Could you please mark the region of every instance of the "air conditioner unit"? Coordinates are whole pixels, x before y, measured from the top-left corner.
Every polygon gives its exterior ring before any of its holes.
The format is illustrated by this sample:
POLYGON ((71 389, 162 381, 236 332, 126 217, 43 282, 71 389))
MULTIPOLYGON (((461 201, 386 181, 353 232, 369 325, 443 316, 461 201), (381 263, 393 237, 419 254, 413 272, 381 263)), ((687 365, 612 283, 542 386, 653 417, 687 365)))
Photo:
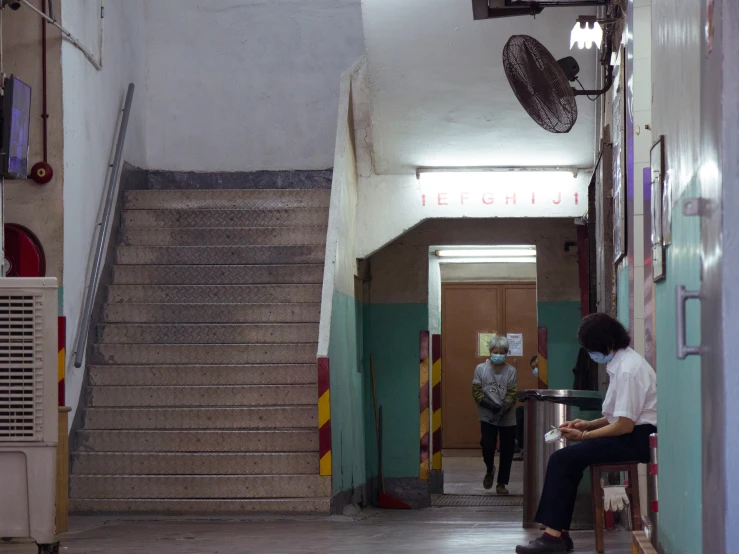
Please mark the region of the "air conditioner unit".
POLYGON ((57 322, 58 309, 57 280, 53 278, 0 278, 0 538, 32 539, 46 552, 56 550, 55 526, 56 450, 58 439, 57 377, 58 373, 57 322))

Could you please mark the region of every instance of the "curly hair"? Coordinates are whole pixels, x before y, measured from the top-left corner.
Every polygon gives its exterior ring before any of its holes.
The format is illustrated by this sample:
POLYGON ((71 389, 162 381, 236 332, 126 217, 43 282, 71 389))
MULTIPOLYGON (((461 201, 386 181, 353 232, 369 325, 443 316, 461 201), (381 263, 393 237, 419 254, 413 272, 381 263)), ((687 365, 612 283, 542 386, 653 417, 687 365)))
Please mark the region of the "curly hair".
POLYGON ((599 352, 603 354, 623 349, 629 347, 631 343, 631 338, 628 332, 622 324, 616 319, 604 313, 594 313, 583 318, 578 329, 578 340, 582 347, 591 352, 599 352))

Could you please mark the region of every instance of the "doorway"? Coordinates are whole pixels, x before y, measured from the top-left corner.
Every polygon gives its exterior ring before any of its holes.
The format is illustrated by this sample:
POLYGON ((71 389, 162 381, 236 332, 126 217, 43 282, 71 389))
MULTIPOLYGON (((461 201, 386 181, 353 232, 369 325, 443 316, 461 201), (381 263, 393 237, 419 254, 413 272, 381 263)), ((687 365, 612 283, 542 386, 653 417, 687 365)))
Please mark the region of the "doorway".
MULTIPOLYGON (((507 362, 518 371, 518 390, 538 388, 538 380, 531 371, 530 362, 538 350, 536 280, 524 281, 490 282, 441 282, 442 364, 443 369, 442 388, 442 449, 445 494, 477 496, 495 494, 495 490, 485 490, 482 485, 485 470, 480 449, 480 426, 477 415, 477 407, 471 396, 471 385, 475 367, 488 358, 487 343, 493 333, 508 336, 510 350, 507 362)), ((523 495, 523 463, 518 454, 514 459, 508 488, 512 496, 523 495)), ((499 454, 496 458, 496 467, 499 467, 499 454)))

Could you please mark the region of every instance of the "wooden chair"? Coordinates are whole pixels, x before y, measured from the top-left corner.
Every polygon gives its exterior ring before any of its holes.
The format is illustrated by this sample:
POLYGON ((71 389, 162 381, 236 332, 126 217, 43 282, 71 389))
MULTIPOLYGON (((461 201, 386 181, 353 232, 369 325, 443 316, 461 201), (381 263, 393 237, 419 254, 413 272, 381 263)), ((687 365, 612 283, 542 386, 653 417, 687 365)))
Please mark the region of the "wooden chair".
POLYGON ((628 484, 626 492, 629 499, 632 518, 632 530, 642 530, 642 522, 639 501, 638 462, 627 462, 618 464, 596 464, 591 466, 591 488, 593 504, 596 551, 600 554, 604 553, 604 524, 603 489, 600 482, 602 473, 625 472, 628 476, 628 484))

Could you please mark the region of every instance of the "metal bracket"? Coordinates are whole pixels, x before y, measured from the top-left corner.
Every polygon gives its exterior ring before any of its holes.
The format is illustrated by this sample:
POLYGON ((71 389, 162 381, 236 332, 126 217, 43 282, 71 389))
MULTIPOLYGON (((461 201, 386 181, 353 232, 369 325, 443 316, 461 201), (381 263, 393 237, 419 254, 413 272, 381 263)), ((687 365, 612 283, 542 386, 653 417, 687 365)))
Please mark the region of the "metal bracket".
POLYGON ((704 199, 695 197, 697 198, 687 198, 683 200, 682 207, 682 212, 684 216, 700 216, 706 214, 706 202, 704 199))
POLYGON ((690 291, 681 285, 676 288, 676 311, 677 359, 684 360, 688 355, 701 355, 701 350, 700 346, 690 346, 686 344, 686 302, 690 299, 701 300, 701 295, 700 291, 690 291))

